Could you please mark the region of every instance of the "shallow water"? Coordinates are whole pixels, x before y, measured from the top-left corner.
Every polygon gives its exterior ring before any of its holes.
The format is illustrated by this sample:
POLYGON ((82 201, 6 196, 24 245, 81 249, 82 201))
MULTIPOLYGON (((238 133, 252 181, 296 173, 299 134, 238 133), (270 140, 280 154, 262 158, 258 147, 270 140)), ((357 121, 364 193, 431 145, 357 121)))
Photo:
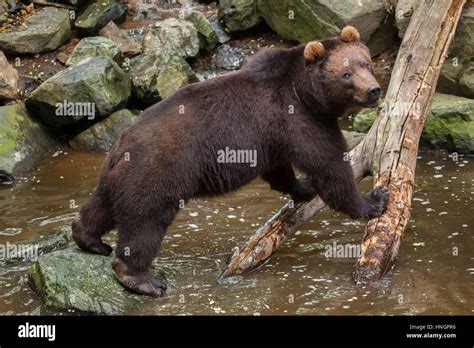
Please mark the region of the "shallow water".
MULTIPOLYGON (((474 314, 474 237, 472 233, 474 225, 474 158, 464 156, 455 161, 446 154, 437 152, 419 154, 412 214, 395 267, 375 286, 355 287, 350 281, 350 273, 356 258, 325 257, 325 248, 334 244, 359 244, 365 224, 325 209, 306 224, 265 265, 239 279, 221 285, 216 280, 234 247, 240 244, 285 203, 286 197, 270 190, 267 184, 258 179, 235 193, 209 200, 192 200, 179 214, 167 234, 155 266, 163 269, 167 275, 169 290, 163 299, 144 300, 143 305, 128 309, 124 314, 243 314, 247 315, 282 314, 474 314)), ((74 215, 93 190, 104 156, 68 152, 42 162, 34 174, 14 185, 3 185, 0 189, 0 244, 28 238, 39 238, 57 233, 58 228, 69 224, 74 215)), ((38 314, 63 313, 45 307, 38 296, 28 285, 26 271, 29 264, 11 267, 0 267, 0 314, 38 314)), ((371 184, 369 179, 361 184, 362 190, 367 191, 371 184)), ((108 238, 114 239, 113 232, 108 238)))

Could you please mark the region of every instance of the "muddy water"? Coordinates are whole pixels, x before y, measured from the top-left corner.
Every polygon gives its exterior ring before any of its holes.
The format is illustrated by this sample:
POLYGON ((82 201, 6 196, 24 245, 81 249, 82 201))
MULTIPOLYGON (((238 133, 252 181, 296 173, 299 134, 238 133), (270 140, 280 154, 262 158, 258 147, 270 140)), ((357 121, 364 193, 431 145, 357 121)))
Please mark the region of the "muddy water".
MULTIPOLYGON (((239 279, 220 285, 216 279, 234 247, 239 244, 285 202, 285 197, 270 190, 266 184, 257 180, 235 193, 210 200, 196 200, 189 203, 169 229, 160 254, 154 265, 166 271, 169 287, 165 298, 154 300, 145 300, 143 306, 131 308, 123 314, 279 314, 474 314, 474 174, 474 158, 460 157, 456 163, 444 153, 420 153, 412 218, 403 241, 397 263, 388 276, 375 286, 355 287, 350 283, 350 272, 355 259, 349 254, 326 257, 327 246, 352 244, 358 245, 365 223, 351 220, 342 215, 325 210, 308 223, 276 253, 270 261, 257 270, 239 279)), ((61 154, 42 163, 34 174, 16 185, 0 187, 0 244, 28 238, 39 238, 57 233, 57 229, 69 224, 78 207, 87 199, 96 182, 103 156, 70 152, 61 154)), ((38 295, 29 288, 26 274, 27 264, 13 267, 0 267, 0 314, 38 314, 61 313, 44 307, 38 295)), ((368 191, 371 181, 361 183, 362 190, 368 191)))

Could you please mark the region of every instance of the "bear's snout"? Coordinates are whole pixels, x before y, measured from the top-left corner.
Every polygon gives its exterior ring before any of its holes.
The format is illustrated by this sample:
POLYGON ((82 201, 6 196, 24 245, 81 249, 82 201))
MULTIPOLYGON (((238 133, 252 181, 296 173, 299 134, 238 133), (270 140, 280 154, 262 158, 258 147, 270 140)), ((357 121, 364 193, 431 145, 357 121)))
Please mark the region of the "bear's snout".
POLYGON ((378 99, 380 96, 381 90, 380 86, 376 85, 368 88, 367 93, 368 97, 373 100, 378 100, 378 99))

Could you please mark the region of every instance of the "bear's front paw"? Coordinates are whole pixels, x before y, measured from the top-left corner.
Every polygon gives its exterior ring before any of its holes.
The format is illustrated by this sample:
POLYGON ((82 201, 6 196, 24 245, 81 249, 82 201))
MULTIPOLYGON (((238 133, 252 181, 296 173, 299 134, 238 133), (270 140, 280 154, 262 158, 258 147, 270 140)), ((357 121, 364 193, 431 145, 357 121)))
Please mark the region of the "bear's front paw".
POLYGON ((307 177, 304 177, 297 179, 295 186, 291 195, 292 200, 296 203, 311 201, 317 194, 316 190, 313 187, 309 178, 307 177))
POLYGON ((387 188, 381 187, 376 187, 367 195, 366 200, 367 204, 366 207, 365 218, 371 219, 380 216, 386 208, 388 203, 389 197, 389 193, 387 188))

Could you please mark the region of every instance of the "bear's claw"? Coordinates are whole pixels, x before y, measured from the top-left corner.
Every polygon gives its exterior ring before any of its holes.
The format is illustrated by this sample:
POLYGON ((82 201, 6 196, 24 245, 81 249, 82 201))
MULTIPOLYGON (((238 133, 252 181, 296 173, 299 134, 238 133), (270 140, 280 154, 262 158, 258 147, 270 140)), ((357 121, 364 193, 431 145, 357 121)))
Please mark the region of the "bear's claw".
POLYGON ((386 208, 388 203, 389 197, 389 192, 387 188, 381 187, 375 187, 367 196, 367 201, 368 205, 367 210, 365 215, 367 219, 371 219, 380 216, 386 208))

